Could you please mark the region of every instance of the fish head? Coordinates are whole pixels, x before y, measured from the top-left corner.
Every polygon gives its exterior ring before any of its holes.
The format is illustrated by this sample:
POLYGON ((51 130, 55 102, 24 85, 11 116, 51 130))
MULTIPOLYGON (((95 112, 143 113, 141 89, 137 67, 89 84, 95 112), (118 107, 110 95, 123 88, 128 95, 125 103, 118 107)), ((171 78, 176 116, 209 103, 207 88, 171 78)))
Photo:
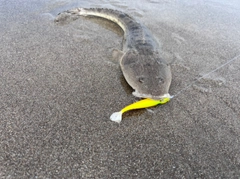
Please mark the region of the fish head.
POLYGON ((170 65, 165 62, 164 60, 160 58, 158 53, 140 53, 137 51, 129 51, 124 54, 120 62, 120 65, 124 76, 129 85, 135 90, 133 93, 134 96, 142 98, 161 99, 168 97, 170 97, 169 92, 168 93, 170 86, 172 77, 171 72, 170 65))

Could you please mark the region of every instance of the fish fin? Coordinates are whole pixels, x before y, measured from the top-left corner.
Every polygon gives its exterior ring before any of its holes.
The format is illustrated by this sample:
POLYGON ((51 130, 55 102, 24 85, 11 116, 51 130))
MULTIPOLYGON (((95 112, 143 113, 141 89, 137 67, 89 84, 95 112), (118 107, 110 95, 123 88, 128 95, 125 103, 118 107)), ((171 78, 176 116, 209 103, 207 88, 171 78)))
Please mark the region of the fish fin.
POLYGON ((168 65, 168 66, 173 64, 176 60, 176 55, 171 52, 170 52, 165 51, 161 53, 163 61, 165 61, 166 65, 168 65))
POLYGON ((113 60, 118 62, 119 64, 120 60, 124 54, 124 52, 120 50, 116 49, 113 49, 112 52, 112 56, 113 60))
POLYGON ((75 13, 70 12, 72 11, 63 11, 65 12, 60 13, 55 17, 54 21, 56 24, 63 25, 69 24, 69 23, 74 21, 78 19, 79 17, 80 16, 75 13))
POLYGON ((120 123, 122 119, 122 112, 121 111, 119 112, 115 112, 110 116, 110 120, 115 122, 120 123))
POLYGON ((86 10, 83 8, 74 8, 76 9, 67 10, 66 12, 70 13, 75 15, 86 16, 88 15, 86 10))

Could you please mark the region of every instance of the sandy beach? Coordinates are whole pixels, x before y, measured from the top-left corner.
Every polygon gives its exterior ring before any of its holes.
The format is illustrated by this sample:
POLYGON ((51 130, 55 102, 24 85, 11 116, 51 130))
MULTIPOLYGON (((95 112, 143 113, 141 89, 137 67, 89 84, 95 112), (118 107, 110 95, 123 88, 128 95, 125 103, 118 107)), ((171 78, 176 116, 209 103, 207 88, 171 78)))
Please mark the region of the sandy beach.
POLYGON ((187 1, 137 0, 133 2, 97 0, 86 1, 66 0, 60 1, 40 0, 25 0, 20 2, 16 0, 2 0, 0 4, 0 165, 0 178, 238 178, 240 174, 240 69, 240 6, 237 1, 215 0, 187 1), (53 23, 58 13, 76 7, 100 7, 121 10, 131 15, 147 26, 161 45, 163 57, 170 62, 174 61, 171 66, 173 77, 169 93, 176 96, 167 104, 148 109, 131 111, 125 114, 120 124, 110 121, 110 114, 139 99, 133 96, 131 87, 126 83, 119 66, 112 58, 111 50, 122 48, 123 32, 116 24, 100 18, 84 17, 62 24, 53 23), (206 76, 206 74, 231 60, 232 62, 206 76))

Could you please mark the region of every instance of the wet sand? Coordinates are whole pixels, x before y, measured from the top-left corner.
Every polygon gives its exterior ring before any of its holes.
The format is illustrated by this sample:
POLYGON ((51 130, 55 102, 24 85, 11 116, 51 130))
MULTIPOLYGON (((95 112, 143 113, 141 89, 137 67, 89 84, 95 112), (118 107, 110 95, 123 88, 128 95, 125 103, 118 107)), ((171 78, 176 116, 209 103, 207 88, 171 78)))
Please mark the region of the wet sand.
POLYGON ((200 1, 196 3, 189 1, 177 2, 155 1, 151 0, 138 3, 119 1, 108 2, 101 0, 76 2, 72 1, 51 1, 44 1, 3 1, 0 5, 0 116, 0 178, 236 178, 240 176, 240 88, 240 57, 223 68, 197 81, 186 90, 181 91, 195 80, 240 54, 240 15, 238 2, 212 1, 200 1), (170 90, 171 95, 179 94, 167 104, 153 108, 134 111, 124 114, 122 123, 120 125, 109 120, 110 114, 139 99, 131 95, 132 90, 125 81, 118 65, 111 57, 111 50, 115 48, 121 49, 123 33, 116 24, 97 18, 80 18, 72 22, 61 25, 54 24, 53 19, 61 11, 80 6, 85 7, 104 7, 117 9, 128 13, 137 18, 149 28, 161 44, 164 57, 170 61, 175 60, 172 66, 173 79, 170 90))

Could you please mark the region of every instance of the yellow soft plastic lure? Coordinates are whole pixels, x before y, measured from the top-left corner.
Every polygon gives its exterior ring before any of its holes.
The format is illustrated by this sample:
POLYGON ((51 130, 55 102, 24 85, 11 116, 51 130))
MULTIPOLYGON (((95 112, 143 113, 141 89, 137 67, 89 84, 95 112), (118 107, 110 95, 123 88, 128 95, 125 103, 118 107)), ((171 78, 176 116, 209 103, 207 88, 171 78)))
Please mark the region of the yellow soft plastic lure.
POLYGON ((168 102, 169 100, 170 102, 170 97, 165 97, 167 98, 164 98, 160 100, 149 99, 149 98, 138 101, 127 106, 122 109, 121 111, 113 113, 110 117, 111 120, 116 122, 120 123, 122 119, 122 114, 128 111, 136 109, 146 108, 155 106, 160 104, 164 104, 168 102))

